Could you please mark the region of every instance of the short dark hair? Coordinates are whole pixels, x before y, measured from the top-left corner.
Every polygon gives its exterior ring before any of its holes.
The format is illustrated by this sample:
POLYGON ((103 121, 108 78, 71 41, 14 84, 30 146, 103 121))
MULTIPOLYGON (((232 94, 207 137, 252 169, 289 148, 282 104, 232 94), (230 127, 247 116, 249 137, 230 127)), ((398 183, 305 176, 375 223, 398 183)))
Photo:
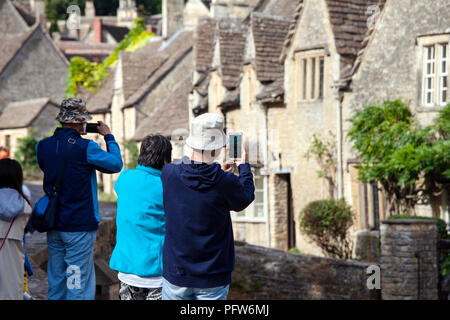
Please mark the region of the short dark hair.
POLYGON ((156 135, 150 135, 146 136, 142 142, 140 150, 140 154, 138 158, 138 164, 160 170, 164 167, 165 163, 170 163, 172 156, 172 146, 169 140, 163 136, 158 134, 156 135))

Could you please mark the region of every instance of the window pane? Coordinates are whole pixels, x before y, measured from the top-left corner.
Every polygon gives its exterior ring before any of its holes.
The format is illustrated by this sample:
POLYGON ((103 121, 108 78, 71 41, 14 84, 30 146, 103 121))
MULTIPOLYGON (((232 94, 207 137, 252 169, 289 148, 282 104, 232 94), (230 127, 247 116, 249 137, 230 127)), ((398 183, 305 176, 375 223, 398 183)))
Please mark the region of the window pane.
POLYGON ((255 192, 255 205, 258 204, 263 204, 264 202, 263 193, 262 191, 260 192, 255 192))
POLYGON ((436 61, 435 50, 435 46, 430 46, 428 47, 424 47, 423 76, 422 82, 423 84, 423 104, 431 106, 435 103, 435 97, 436 93, 435 88, 435 71, 436 61))
POLYGON ((311 61, 311 97, 309 98, 314 99, 315 97, 315 83, 316 65, 316 58, 312 58, 311 61))
POLYGON ((306 87, 307 81, 307 60, 305 59, 303 59, 303 90, 302 99, 305 100, 306 100, 306 91, 307 85, 306 87))
POLYGON ((259 205, 255 204, 255 217, 259 218, 264 217, 264 209, 263 205, 259 205))
POLYGON ((439 57, 440 61, 438 61, 439 69, 438 79, 439 79, 438 99, 440 105, 445 105, 447 101, 447 96, 448 86, 447 82, 448 76, 448 66, 447 62, 448 60, 448 44, 443 44, 439 45, 439 57))
POLYGON ((319 68, 320 75, 319 73, 319 98, 323 98, 323 94, 324 78, 324 58, 322 57, 320 59, 319 66, 320 70, 319 68))
POLYGON ((255 188, 258 190, 262 190, 263 188, 263 177, 259 176, 257 177, 255 177, 255 188))

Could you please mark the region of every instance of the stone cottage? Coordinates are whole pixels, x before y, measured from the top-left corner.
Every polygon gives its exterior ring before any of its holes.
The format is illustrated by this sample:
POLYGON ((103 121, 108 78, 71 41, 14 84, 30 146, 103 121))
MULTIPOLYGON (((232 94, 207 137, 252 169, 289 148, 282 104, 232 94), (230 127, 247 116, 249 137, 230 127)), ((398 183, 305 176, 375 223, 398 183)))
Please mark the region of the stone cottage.
POLYGON ((18 6, 16 2, 12 3, 8 0, 0 2, 0 42, 2 46, 0 58, 0 117, 4 120, 2 128, 10 130, 15 127, 15 130, 6 132, 2 130, 0 144, 11 145, 13 155, 17 139, 23 136, 27 127, 35 127, 40 135, 50 134, 55 127, 54 114, 49 122, 35 120, 35 116, 40 119, 41 115, 50 115, 50 109, 47 105, 59 104, 64 97, 67 74, 68 61, 56 46, 37 19, 33 19, 27 8, 18 6), (10 113, 20 109, 27 113, 25 118, 11 117, 10 113))
MULTIPOLYGON (((445 0, 430 1, 386 0, 379 3, 369 12, 378 18, 378 22, 372 25, 365 38, 363 48, 359 51, 357 59, 352 68, 341 77, 339 84, 343 93, 342 116, 344 120, 349 118, 358 110, 372 104, 388 100, 403 99, 407 100, 410 108, 420 124, 425 125, 432 123, 437 114, 450 100, 448 93, 449 74, 448 69, 450 33, 450 2, 445 0)), ((360 228, 375 228, 374 220, 385 218, 382 202, 378 213, 374 212, 377 206, 373 204, 376 193, 373 186, 356 181, 358 160, 348 141, 343 140, 342 148, 344 183, 344 194, 347 200, 352 200, 354 208, 358 210, 360 228)), ((430 199, 430 205, 420 205, 415 214, 438 217, 450 223, 449 190, 445 190, 443 194, 430 199)), ((343 136, 349 131, 349 123, 343 121, 343 136)))
POLYGON ((8 149, 12 158, 13 158, 17 150, 19 139, 27 136, 29 128, 35 129, 35 137, 44 137, 52 134, 56 126, 55 118, 59 110, 59 105, 48 98, 38 98, 29 100, 9 103, 3 110, 0 116, 0 145, 8 149))

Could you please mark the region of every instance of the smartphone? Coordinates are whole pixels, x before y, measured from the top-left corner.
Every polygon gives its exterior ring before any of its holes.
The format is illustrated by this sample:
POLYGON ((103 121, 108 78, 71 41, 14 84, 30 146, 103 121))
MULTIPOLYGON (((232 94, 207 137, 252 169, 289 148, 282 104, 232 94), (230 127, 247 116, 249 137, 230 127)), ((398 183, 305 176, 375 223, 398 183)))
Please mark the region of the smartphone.
POLYGON ((87 123, 86 128, 86 133, 99 133, 98 128, 98 123, 87 123))
POLYGON ((242 133, 230 133, 229 136, 229 158, 233 160, 241 159, 242 157, 242 133))

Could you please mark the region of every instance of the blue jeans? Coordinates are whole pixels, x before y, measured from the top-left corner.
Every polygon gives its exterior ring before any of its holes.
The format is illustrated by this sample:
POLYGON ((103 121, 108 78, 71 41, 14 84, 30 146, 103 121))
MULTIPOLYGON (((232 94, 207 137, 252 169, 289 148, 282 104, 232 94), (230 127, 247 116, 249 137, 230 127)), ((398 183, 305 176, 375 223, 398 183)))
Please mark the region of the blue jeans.
POLYGON ((163 279, 162 300, 226 300, 228 293, 229 289, 229 285, 211 288, 199 288, 179 287, 170 283, 165 279, 163 279))
POLYGON ((66 232, 52 231, 47 233, 47 240, 49 255, 47 270, 48 278, 48 300, 94 300, 96 283, 95 276, 93 250, 96 238, 96 231, 84 232, 66 232))

